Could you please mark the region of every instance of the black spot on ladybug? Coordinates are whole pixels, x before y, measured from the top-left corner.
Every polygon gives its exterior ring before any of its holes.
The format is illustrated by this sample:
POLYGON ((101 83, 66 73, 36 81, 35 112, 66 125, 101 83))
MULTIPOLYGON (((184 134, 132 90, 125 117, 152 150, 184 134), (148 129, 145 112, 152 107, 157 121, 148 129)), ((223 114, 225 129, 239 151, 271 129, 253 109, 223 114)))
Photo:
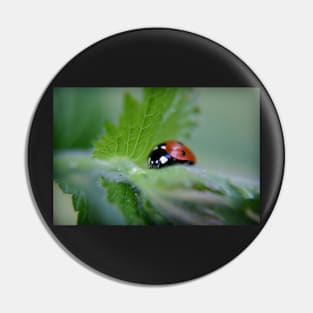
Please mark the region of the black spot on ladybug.
POLYGON ((186 153, 183 149, 182 154, 184 157, 186 154, 186 153))

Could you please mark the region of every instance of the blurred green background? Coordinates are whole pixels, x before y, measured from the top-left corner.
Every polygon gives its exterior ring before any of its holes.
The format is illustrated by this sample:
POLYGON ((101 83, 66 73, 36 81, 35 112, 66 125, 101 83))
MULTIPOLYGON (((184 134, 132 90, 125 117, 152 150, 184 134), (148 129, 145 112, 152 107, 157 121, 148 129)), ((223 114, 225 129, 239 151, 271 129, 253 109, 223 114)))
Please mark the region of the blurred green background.
POLYGON ((259 181, 260 143, 260 121, 259 88, 196 88, 196 93, 200 93, 197 101, 201 111, 199 122, 199 127, 195 129, 190 139, 190 143, 194 148, 199 160, 199 165, 207 168, 219 174, 224 174, 227 176, 238 176, 248 178, 259 181))
MULTIPOLYGON (((188 139, 180 138, 173 138, 182 141, 194 151, 198 159, 198 165, 217 173, 244 177, 259 180, 259 149, 260 123, 259 88, 192 88, 190 91, 195 102, 200 109, 200 113, 198 117, 198 125, 188 139)), ((141 100, 142 94, 142 88, 55 88, 54 93, 54 149, 91 148, 93 142, 103 131, 103 125, 105 120, 117 121, 122 109, 124 93, 129 92, 141 100)))

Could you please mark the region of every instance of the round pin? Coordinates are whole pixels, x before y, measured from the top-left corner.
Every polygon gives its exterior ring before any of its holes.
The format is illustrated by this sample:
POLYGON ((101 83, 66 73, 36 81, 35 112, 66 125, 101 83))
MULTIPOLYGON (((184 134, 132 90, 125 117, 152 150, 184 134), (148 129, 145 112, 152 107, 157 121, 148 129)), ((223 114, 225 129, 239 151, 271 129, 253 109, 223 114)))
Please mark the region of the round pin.
POLYGON ((28 163, 29 179, 37 206, 47 226, 68 252, 96 271, 121 280, 146 284, 168 284, 190 280, 212 272, 226 264, 240 254, 257 236, 269 218, 277 199, 282 181, 284 166, 284 145, 281 127, 274 105, 263 85, 247 65, 228 50, 213 41, 185 31, 158 28, 134 30, 118 34, 96 43, 73 58, 55 77, 44 92, 32 121, 28 145, 28 163))

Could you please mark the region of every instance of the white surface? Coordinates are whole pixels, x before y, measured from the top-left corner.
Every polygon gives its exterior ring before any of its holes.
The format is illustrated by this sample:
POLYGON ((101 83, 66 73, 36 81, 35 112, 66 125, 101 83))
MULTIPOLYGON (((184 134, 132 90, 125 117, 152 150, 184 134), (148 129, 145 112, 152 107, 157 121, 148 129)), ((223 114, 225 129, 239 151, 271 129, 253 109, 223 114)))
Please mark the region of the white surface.
POLYGON ((228 1, 159 1, 2 1, 0 10, 1 56, 0 62, 1 100, 1 223, 0 312, 129 312, 274 312, 279 310, 285 312, 312 312, 313 307, 311 298, 313 273, 312 240, 313 233, 312 176, 312 105, 312 86, 313 26, 311 1, 228 1), (26 135, 32 114, 43 91, 52 78, 69 59, 86 47, 102 38, 120 31, 147 26, 165 26, 189 30, 206 36, 229 48, 246 62, 262 80, 269 91, 277 107, 284 129, 287 150, 285 179, 277 207, 264 230, 249 248, 233 262, 215 273, 191 282, 169 287, 143 287, 127 284, 104 278, 88 270, 69 257, 54 241, 39 220, 29 195, 25 177, 24 153, 26 135))

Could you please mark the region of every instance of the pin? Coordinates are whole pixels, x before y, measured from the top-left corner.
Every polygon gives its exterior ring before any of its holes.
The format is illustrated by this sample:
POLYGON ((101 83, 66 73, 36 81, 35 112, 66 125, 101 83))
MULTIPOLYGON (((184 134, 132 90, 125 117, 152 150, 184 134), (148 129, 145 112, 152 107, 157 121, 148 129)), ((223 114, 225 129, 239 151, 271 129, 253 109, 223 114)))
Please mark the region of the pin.
POLYGON ((72 59, 51 82, 41 99, 32 121, 28 144, 28 172, 34 198, 47 226, 67 251, 98 272, 126 281, 145 284, 169 284, 193 279, 212 272, 229 262, 244 250, 260 232, 271 214, 280 190, 284 167, 284 141, 278 115, 269 95, 254 73, 239 58, 217 43, 192 33, 171 29, 152 28, 134 30, 118 34, 96 43, 72 59))

